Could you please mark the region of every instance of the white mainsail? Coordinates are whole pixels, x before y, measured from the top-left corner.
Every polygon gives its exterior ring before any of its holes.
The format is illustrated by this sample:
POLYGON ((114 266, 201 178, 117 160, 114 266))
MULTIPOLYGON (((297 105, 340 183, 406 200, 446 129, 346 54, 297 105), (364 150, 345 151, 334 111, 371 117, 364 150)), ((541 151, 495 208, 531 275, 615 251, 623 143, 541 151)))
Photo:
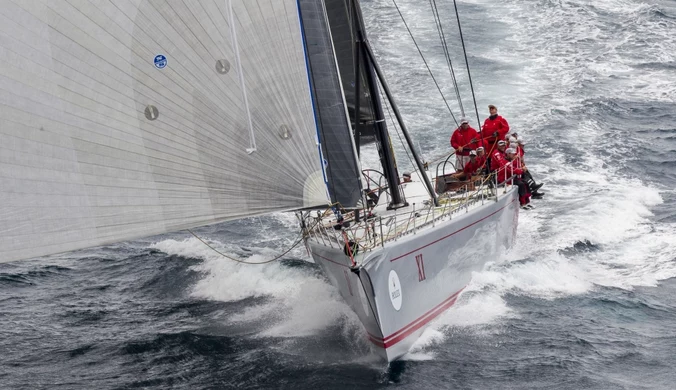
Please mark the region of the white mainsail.
POLYGON ((2 1, 0 5, 0 263, 188 228, 251 215, 322 205, 328 202, 317 143, 316 129, 296 0, 102 1, 84 0, 2 1))

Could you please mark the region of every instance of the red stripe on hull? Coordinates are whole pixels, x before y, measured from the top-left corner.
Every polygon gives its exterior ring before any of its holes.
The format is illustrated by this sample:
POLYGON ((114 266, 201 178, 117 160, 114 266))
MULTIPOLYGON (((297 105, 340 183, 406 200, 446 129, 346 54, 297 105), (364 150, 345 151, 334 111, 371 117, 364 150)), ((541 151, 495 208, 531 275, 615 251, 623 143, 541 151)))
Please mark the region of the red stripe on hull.
POLYGON ((396 344, 404 339, 417 330, 424 326, 454 304, 463 288, 418 318, 402 328, 383 339, 368 333, 368 337, 373 343, 382 348, 388 348, 396 344))
POLYGON ((369 333, 368 336, 369 340, 374 344, 379 347, 384 349, 385 348, 385 344, 380 340, 377 337, 373 336, 369 333))

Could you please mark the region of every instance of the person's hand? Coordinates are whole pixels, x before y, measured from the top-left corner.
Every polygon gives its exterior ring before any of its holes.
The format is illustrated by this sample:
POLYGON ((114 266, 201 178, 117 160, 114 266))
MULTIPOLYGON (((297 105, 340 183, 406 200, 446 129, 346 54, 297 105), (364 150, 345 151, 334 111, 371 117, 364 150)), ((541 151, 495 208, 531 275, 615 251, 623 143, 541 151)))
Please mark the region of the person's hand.
POLYGON ((460 147, 456 149, 457 154, 458 153, 461 153, 463 149, 464 148, 460 147))
POLYGON ((471 143, 475 143, 478 142, 477 138, 472 138, 471 141, 471 143))
POLYGON ((493 137, 497 137, 498 136, 498 132, 496 130, 492 135, 493 137))

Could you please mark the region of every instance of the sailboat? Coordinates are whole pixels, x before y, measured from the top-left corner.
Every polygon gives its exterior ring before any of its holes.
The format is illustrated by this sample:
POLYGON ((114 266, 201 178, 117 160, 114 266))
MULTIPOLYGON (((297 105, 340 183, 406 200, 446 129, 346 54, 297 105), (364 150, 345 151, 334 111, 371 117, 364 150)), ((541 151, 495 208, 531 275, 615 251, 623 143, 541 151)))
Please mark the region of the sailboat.
POLYGON ((449 191, 444 170, 429 173, 417 154, 368 41, 357 0, 233 0, 104 2, 89 0, 45 1, 9 2, 0 9, 0 238, 0 262, 10 262, 181 230, 262 214, 292 210, 298 217, 306 247, 365 327, 365 336, 388 362, 404 356, 429 322, 454 304, 474 272, 513 244, 518 216, 517 188, 487 178, 449 191), (405 182, 400 179, 383 111, 380 89, 395 113, 419 169, 405 182), (361 142, 376 142, 382 169, 363 169, 359 158, 361 142))

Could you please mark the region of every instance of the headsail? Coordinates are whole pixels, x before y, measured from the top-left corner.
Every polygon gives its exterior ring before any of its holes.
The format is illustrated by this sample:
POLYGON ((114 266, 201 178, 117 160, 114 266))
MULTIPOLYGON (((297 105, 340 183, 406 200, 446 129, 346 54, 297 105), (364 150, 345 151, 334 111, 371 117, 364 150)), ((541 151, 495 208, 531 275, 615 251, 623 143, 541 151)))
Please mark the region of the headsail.
POLYGON ((316 139, 316 129, 296 0, 255 1, 237 0, 103 2, 87 0, 6 2, 0 10, 0 252, 0 263, 188 228, 251 215, 322 205, 328 203, 316 139))

